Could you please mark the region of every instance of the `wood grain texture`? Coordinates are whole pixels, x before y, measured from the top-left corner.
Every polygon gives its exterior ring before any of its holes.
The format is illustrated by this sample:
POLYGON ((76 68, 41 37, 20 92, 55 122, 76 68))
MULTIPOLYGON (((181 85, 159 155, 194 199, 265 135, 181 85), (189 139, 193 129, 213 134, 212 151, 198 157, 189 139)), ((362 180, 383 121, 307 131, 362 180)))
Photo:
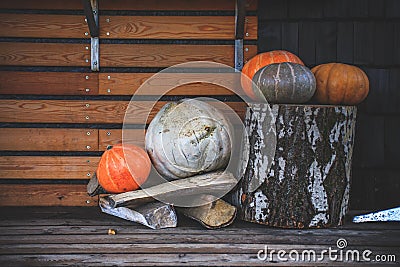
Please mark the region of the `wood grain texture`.
POLYGON ((22 42, 18 43, 14 42, 0 42, 0 65, 42 66, 90 66, 90 49, 86 50, 85 47, 88 47, 88 44, 76 44, 54 43, 28 43, 22 42), (88 62, 85 62, 87 58, 88 62))
MULTIPOLYGON (((112 101, 96 100, 92 101, 70 100, 0 100, 0 122, 55 123, 121 123, 142 124, 149 123, 166 102, 162 101, 157 102, 154 106, 152 101, 112 101), (125 116, 129 104, 128 116, 125 116)), ((239 116, 243 118, 246 105, 244 102, 226 102, 233 110, 237 112, 239 116)))
MULTIPOLYGON (((100 38, 125 39, 214 39, 231 40, 235 39, 235 17, 231 16, 102 16, 100 20, 101 25, 100 32, 100 38)), ((247 16, 245 24, 245 39, 252 40, 257 40, 257 17, 253 16, 247 16)))
POLYGON ((60 185, 54 184, 50 185, 46 184, 19 185, 11 184, 0 184, 0 206, 96 206, 98 202, 98 197, 89 197, 86 192, 86 185, 60 185))
POLYGON ((0 94, 35 94, 52 95, 97 95, 98 91, 98 84, 97 73, 86 73, 64 72, 35 72, 13 71, 0 71, 0 94))
POLYGON ((67 1, 61 0, 42 0, 38 1, 24 0, 4 0, 0 2, 0 8, 3 9, 42 9, 47 10, 51 9, 78 10, 82 10, 82 1, 78 0, 71 0, 67 1))
POLYGON ((97 129, 60 129, 38 128, 1 128, 0 143, 0 147, 2 150, 17 151, 97 151, 98 147, 98 133, 97 129))
MULTIPOLYGON (((122 143, 122 130, 120 129, 100 129, 99 132, 99 151, 103 151, 106 150, 107 146, 122 143)), ((145 134, 145 130, 141 129, 124 129, 124 143, 127 143, 136 145, 142 147, 144 147, 145 134)))
MULTIPOLYGON (((234 62, 234 47, 231 45, 195 45, 173 44, 103 44, 100 51, 100 63, 101 67, 166 67, 177 64, 194 61, 207 61, 216 62, 232 66, 234 62)), ((244 46, 249 50, 244 53, 245 61, 254 56, 257 52, 257 46, 253 45, 244 46)))
MULTIPOLYGON (((204 0, 200 2, 199 1, 185 0, 169 0, 168 2, 161 0, 150 0, 146 1, 134 0, 102 0, 100 4, 100 9, 111 10, 158 10, 163 11, 167 10, 171 11, 180 10, 196 11, 211 10, 235 10, 235 1, 229 0, 204 0)), ((246 0, 246 9, 249 10, 253 10, 253 11, 257 9, 257 0, 246 0)))
MULTIPOLYGON (((183 79, 162 79, 162 88, 161 88, 155 84, 151 88, 151 90, 137 92, 137 89, 149 78, 157 73, 99 73, 99 94, 102 95, 159 95, 163 94, 164 85, 170 84, 173 89, 165 95, 180 95, 191 96, 195 95, 199 96, 222 95, 232 95, 233 92, 221 86, 210 83, 193 83, 174 87, 186 81, 185 74, 180 73, 179 75, 183 79)), ((234 88, 234 81, 230 74, 225 74, 227 78, 223 78, 224 74, 218 73, 220 74, 205 74, 207 77, 216 76, 215 80, 216 82, 225 84, 231 88, 234 88)), ((187 74, 187 80, 196 80, 194 76, 187 74)), ((148 81, 149 85, 153 84, 148 81)))
POLYGON ((96 170, 99 161, 99 157, 81 157, 59 156, 0 156, 0 179, 88 179, 92 177, 96 170))
POLYGON ((89 38, 90 36, 84 34, 88 31, 88 27, 84 20, 86 18, 82 15, 78 16, 74 15, 26 14, 14 14, 0 13, 0 37, 15 37, 58 38, 89 38))

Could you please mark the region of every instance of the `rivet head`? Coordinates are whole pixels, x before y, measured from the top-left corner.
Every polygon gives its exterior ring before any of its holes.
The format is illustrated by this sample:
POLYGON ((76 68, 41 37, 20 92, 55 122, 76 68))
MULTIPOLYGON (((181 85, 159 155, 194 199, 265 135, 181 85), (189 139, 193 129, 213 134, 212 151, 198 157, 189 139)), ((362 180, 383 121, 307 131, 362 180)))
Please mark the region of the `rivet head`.
POLYGON ((97 65, 97 61, 95 61, 94 60, 93 65, 97 65))
POLYGON ((88 63, 90 61, 87 59, 85 59, 85 62, 88 63))
POLYGON ((85 119, 88 120, 89 120, 89 116, 86 116, 85 119))
POLYGON ((248 52, 250 50, 247 48, 245 48, 245 51, 248 52))
POLYGON ((109 74, 107 78, 109 81, 111 78, 111 76, 109 74))
POLYGON ((110 34, 110 32, 106 32, 106 35, 109 36, 110 34))
POLYGON ((90 200, 86 200, 86 203, 89 204, 90 204, 90 200))
POLYGON ((84 48, 87 50, 89 50, 89 47, 87 46, 84 48))
POLYGON ((110 18, 108 18, 107 17, 106 22, 110 22, 110 18))
POLYGON ((90 160, 87 160, 87 163, 90 163, 90 160))
POLYGON ((90 107, 90 104, 86 103, 88 104, 85 104, 85 107, 88 107, 86 108, 90 107))
POLYGON ((88 150, 91 149, 91 146, 87 145, 86 147, 88 150))
POLYGON ((108 131, 106 134, 108 135, 106 136, 110 136, 111 134, 112 133, 108 131))
POLYGON ((87 36, 88 36, 88 32, 85 32, 84 35, 87 36))
POLYGON ((87 134, 89 137, 91 133, 88 131, 87 134))
POLYGON ((249 34, 248 31, 247 33, 246 31, 245 36, 247 36, 248 38, 249 34))
POLYGON ((88 172, 87 175, 89 177, 92 175, 88 172))
POLYGON ((85 89, 86 92, 90 92, 90 89, 88 88, 85 89))
POLYGON ((85 77, 86 80, 90 78, 89 77, 88 75, 86 76, 85 77))
POLYGON ((107 89, 107 92, 110 93, 111 93, 111 89, 107 89))
POLYGON ((84 21, 87 22, 87 19, 85 17, 84 21))

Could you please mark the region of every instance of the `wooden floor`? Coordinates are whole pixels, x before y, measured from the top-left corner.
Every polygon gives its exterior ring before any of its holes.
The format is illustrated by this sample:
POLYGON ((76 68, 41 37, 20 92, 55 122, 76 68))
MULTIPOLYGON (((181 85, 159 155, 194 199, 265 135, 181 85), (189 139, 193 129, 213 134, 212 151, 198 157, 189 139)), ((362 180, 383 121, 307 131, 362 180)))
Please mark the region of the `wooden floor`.
MULTIPOLYGON (((206 230, 194 222, 181 217, 179 227, 174 229, 152 230, 102 213, 96 208, 1 208, 0 231, 0 266, 110 266, 164 265, 174 266, 189 265, 196 266, 207 265, 222 266, 243 265, 247 266, 268 265, 305 265, 316 266, 325 265, 329 266, 338 265, 369 265, 365 262, 351 261, 344 261, 340 261, 341 250, 344 258, 347 251, 356 249, 360 251, 360 261, 364 250, 371 250, 370 260, 374 260, 376 255, 388 257, 395 254, 396 262, 379 263, 375 261, 368 262, 374 266, 400 265, 400 223, 381 223, 357 225, 349 223, 342 227, 333 229, 295 230, 276 229, 250 223, 238 222, 228 228, 217 230, 206 230), (259 259, 257 253, 268 246, 268 255, 273 249, 272 258, 259 259), (321 250, 327 250, 336 248, 338 260, 331 260, 327 253, 323 254, 321 250), (336 243, 339 238, 347 240, 347 246, 339 251, 336 243), (301 261, 294 261, 289 258, 290 250, 296 250, 301 261), (279 260, 276 252, 281 249, 286 251, 286 261, 279 260), (116 230, 116 235, 107 235, 110 228, 116 230), (313 260, 313 254, 303 250, 315 251, 317 259, 313 260), (302 253, 306 258, 301 260, 302 253), (311 254, 311 260, 307 259, 311 254)), ((296 258, 296 252, 292 252, 291 257, 296 258)), ((262 252, 261 257, 266 257, 262 252)))

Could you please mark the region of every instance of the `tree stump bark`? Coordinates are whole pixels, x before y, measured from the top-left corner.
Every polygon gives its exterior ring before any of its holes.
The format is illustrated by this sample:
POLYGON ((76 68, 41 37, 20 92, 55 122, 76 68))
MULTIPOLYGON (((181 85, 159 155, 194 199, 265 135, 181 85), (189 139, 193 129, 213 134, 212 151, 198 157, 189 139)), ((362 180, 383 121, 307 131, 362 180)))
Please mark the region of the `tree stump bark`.
POLYGON ((252 104, 247 110, 245 120, 245 126, 250 139, 249 158, 245 172, 233 196, 234 201, 238 208, 240 218, 247 221, 279 227, 290 228, 324 227, 341 225, 348 207, 351 172, 351 167, 357 108, 353 106, 320 106, 298 105, 274 105, 270 107, 274 118, 268 120, 266 114, 267 107, 263 104, 252 104), (268 159, 263 148, 268 147, 266 134, 270 132, 276 126, 276 147, 275 154, 271 167, 267 171, 268 159), (257 190, 253 191, 249 189, 256 178, 261 184, 257 190))

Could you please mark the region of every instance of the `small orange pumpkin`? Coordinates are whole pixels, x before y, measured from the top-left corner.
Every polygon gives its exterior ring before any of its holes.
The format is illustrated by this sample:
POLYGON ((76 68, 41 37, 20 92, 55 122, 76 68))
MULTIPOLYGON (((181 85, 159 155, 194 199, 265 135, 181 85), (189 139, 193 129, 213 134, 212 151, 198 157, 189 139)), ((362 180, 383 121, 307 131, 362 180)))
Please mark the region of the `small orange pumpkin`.
POLYGON ((109 193, 121 193, 138 189, 148 178, 151 168, 151 161, 146 151, 138 146, 125 144, 124 145, 118 144, 107 150, 103 154, 100 160, 96 174, 100 185, 109 193))
POLYGON ((255 94, 254 94, 251 81, 256 72, 262 68, 270 64, 277 63, 289 62, 304 65, 300 58, 293 54, 287 51, 281 50, 275 50, 258 54, 252 58, 243 66, 242 71, 241 83, 244 91, 246 95, 253 99, 256 99, 255 94))
POLYGON ((316 78, 316 91, 313 97, 318 103, 325 104, 333 104, 356 105, 362 102, 367 97, 369 90, 369 81, 367 75, 359 68, 355 66, 339 63, 328 63, 322 64, 311 69, 316 78))

